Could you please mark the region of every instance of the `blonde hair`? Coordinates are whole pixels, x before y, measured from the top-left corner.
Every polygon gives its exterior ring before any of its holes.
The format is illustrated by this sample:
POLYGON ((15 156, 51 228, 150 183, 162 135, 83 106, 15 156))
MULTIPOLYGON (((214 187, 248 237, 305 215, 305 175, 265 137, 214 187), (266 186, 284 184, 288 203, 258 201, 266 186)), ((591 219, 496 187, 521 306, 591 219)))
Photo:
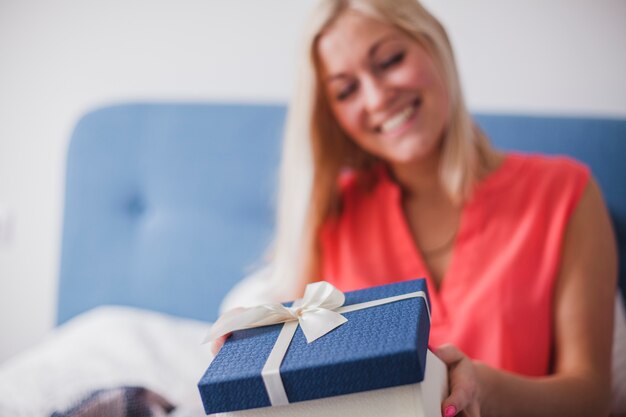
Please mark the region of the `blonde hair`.
POLYGON ((279 183, 277 226, 271 277, 275 284, 273 288, 282 290, 280 297, 286 299, 299 295, 306 283, 323 278, 317 275, 320 262, 319 236, 320 228, 328 217, 339 210, 340 195, 336 184, 341 170, 347 167, 363 172, 373 165, 375 158, 355 145, 341 129, 332 114, 317 76, 316 44, 322 33, 346 10, 352 10, 394 26, 407 33, 426 48, 443 74, 450 98, 451 108, 449 120, 444 133, 440 174, 441 183, 453 201, 460 203, 469 196, 483 166, 490 147, 486 138, 473 122, 465 105, 451 45, 443 27, 417 0, 321 0, 312 15, 306 32, 298 69, 299 80, 288 111, 279 183))

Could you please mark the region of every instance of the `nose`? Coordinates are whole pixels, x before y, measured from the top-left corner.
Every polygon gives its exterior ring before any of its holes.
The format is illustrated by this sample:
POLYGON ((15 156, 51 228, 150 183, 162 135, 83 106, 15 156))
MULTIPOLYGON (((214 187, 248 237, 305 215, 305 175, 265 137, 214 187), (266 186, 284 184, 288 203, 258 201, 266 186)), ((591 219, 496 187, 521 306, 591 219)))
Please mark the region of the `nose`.
POLYGON ((364 104, 369 111, 377 111, 383 109, 387 103, 389 94, 382 81, 374 77, 364 77, 361 81, 361 89, 364 100, 364 104))

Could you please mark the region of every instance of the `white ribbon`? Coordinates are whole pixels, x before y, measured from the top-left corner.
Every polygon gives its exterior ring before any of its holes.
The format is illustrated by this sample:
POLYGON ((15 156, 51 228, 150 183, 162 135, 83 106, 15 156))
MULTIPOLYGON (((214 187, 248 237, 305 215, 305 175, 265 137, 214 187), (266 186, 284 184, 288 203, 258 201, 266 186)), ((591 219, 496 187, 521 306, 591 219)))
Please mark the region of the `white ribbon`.
POLYGON ((364 309, 407 299, 419 297, 424 299, 430 320, 430 310, 425 293, 421 291, 390 297, 342 307, 345 301, 345 295, 339 290, 327 282, 321 281, 307 285, 303 298, 295 301, 291 307, 286 307, 281 304, 267 304, 249 308, 236 309, 222 315, 213 325, 204 343, 211 342, 234 331, 276 324, 285 323, 266 362, 262 371, 262 377, 272 406, 289 404, 280 373, 280 366, 299 324, 308 343, 312 342, 348 321, 341 313, 364 309))

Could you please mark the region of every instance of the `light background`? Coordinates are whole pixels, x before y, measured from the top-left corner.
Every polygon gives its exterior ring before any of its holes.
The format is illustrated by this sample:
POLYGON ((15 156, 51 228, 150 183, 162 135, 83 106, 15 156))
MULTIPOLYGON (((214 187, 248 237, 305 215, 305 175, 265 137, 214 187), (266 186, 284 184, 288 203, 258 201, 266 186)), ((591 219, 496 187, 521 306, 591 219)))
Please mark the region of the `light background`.
MULTIPOLYGON (((54 323, 59 262, 65 153, 72 127, 82 113, 102 105, 137 100, 170 101, 195 101, 286 102, 292 89, 299 29, 312 0, 104 0, 0 0, 0 362, 42 339, 54 323)), ((473 111, 626 117, 626 0, 426 0, 426 5, 445 23, 454 44, 468 103, 473 111)))

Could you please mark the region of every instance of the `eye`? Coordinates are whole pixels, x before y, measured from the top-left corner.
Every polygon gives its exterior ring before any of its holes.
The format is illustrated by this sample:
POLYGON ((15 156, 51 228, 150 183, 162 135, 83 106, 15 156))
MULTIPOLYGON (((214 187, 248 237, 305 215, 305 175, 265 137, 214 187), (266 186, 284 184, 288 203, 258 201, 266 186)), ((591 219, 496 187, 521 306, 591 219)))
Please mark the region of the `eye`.
POLYGON ((397 53, 392 55, 388 58, 379 63, 378 67, 382 70, 385 70, 398 64, 402 62, 405 56, 405 52, 399 52, 397 53))
POLYGON ((347 85, 338 92, 335 96, 336 100, 341 101, 343 101, 350 97, 355 90, 356 90, 357 86, 356 82, 352 82, 347 85))

